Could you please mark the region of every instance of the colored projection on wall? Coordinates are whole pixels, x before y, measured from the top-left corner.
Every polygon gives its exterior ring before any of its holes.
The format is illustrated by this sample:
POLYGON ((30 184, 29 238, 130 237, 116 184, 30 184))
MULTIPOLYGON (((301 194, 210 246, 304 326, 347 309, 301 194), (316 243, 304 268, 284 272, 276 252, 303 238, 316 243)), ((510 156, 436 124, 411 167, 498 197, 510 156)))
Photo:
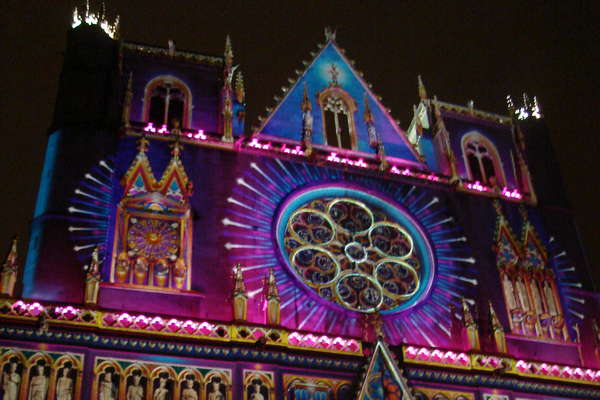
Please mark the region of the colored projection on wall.
POLYGON ((332 185, 304 192, 293 198, 283 210, 278 235, 280 244, 291 268, 302 281, 324 298, 353 311, 365 312, 386 311, 394 312, 405 308, 416 295, 422 293, 421 286, 427 286, 431 276, 431 250, 423 235, 405 212, 382 199, 362 191, 332 185), (338 193, 346 197, 328 197, 338 193))
POLYGON ((475 262, 466 244, 466 239, 446 209, 445 202, 427 189, 348 174, 334 169, 278 160, 263 160, 249 163, 234 182, 222 222, 230 264, 241 263, 248 293, 260 293, 266 272, 273 268, 281 301, 281 324, 286 327, 343 335, 361 335, 360 319, 366 313, 379 311, 383 318, 383 329, 389 341, 445 345, 451 343, 451 314, 446 307, 452 302, 458 308, 462 296, 470 298, 472 287, 478 283, 469 267, 475 262))

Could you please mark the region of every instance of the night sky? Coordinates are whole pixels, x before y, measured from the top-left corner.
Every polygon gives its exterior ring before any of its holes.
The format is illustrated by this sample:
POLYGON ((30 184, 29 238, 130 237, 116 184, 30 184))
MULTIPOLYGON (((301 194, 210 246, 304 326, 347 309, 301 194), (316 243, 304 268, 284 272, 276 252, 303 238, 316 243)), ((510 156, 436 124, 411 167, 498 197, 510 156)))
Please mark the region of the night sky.
MULTIPOLYGON (((373 86, 405 130, 412 116, 412 104, 418 102, 416 76, 422 75, 430 95, 436 94, 440 100, 465 105, 472 98, 477 109, 506 114, 505 97, 509 93, 518 98, 523 91, 538 97, 550 129, 566 187, 588 256, 598 289, 600 281, 600 172, 599 74, 600 2, 596 1, 367 1, 194 1, 106 0, 107 13, 121 15, 121 35, 125 40, 164 46, 172 38, 178 48, 209 54, 222 54, 226 33, 232 36, 236 64, 240 64, 245 76, 248 106, 247 127, 254 125, 288 80, 324 39, 323 28, 328 25, 337 29, 337 41, 373 86)), ((84 1, 34 1, 2 0, 0 6, 0 24, 3 83, 0 98, 0 126, 4 143, 0 164, 1 193, 0 252, 8 248, 10 238, 17 233, 22 240, 20 261, 24 261, 27 234, 37 192, 48 128, 51 122, 65 42, 73 8, 84 1)))

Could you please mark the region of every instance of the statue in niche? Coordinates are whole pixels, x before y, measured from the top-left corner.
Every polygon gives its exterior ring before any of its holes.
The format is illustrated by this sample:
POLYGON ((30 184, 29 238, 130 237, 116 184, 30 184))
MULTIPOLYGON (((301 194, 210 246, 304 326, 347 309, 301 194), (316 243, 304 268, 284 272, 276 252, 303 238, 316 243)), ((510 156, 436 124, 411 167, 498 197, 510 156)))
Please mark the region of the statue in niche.
POLYGON ((148 267, 148 262, 146 258, 142 256, 137 258, 135 262, 134 272, 135 276, 135 283, 140 285, 145 283, 146 277, 147 277, 148 267))
POLYGON ((126 394, 126 400, 144 400, 144 383, 145 379, 141 375, 141 370, 135 370, 130 378, 128 378, 128 386, 126 394))
POLYGON ((548 281, 544 281, 543 288, 547 303, 548 308, 548 312, 551 316, 555 316, 559 314, 558 313, 554 296, 554 292, 551 287, 548 281))
POLYGON ((114 368, 110 367, 105 370, 105 372, 100 376, 99 391, 99 400, 116 400, 117 393, 118 375, 114 374, 114 368))
POLYGON ((512 283, 510 279, 507 274, 504 274, 503 284, 506 300, 509 310, 513 310, 518 307, 517 306, 517 305, 514 293, 514 288, 512 283))
POLYGON ((521 277, 517 277, 516 284, 520 302, 521 304, 521 308, 525 311, 529 311, 530 309, 529 305, 529 301, 527 293, 525 286, 521 277))
POLYGON ((193 376, 188 376, 182 384, 181 396, 181 400, 199 400, 198 393, 199 383, 195 381, 193 376))
POLYGON ((168 283, 169 267, 165 259, 158 259, 154 265, 155 278, 155 285, 159 287, 166 287, 168 283))
POLYGON ((87 304, 96 304, 97 302, 99 288, 99 284, 101 279, 100 270, 99 250, 97 246, 93 251, 91 260, 90 265, 86 271, 85 280, 85 289, 84 302, 87 304))
POLYGON ((46 400, 48 390, 49 382, 47 374, 47 369, 44 362, 40 360, 31 370, 30 375, 31 373, 28 396, 27 400, 46 400))
POLYGON ((533 280, 531 283, 531 290, 532 296, 534 301, 533 301, 536 313, 539 315, 543 313, 544 312, 543 305, 537 281, 533 280))
POLYGON ((73 400, 73 394, 74 384, 76 376, 76 371, 72 369, 72 362, 66 362, 62 368, 58 372, 59 377, 56 383, 56 400, 73 400))
POLYGON ((225 384, 222 383, 220 377, 213 377, 207 386, 207 400, 226 400, 225 393, 225 384))
POLYGON ((268 389, 263 382, 259 379, 253 379, 250 386, 247 388, 248 396, 248 400, 269 400, 269 393, 268 389))
POLYGON ((186 272, 187 268, 183 259, 182 258, 178 258, 175 263, 174 270, 174 274, 175 286, 180 289, 183 288, 185 281, 186 272))
POLYGON ((129 258, 125 252, 121 252, 117 258, 116 269, 116 275, 118 283, 123 283, 127 282, 128 276, 129 274, 130 262, 129 258))
POLYGON ((164 373, 161 373, 158 380, 155 380, 154 387, 153 400, 167 400, 171 398, 170 394, 171 392, 170 388, 171 386, 171 382, 168 377, 168 374, 164 373))
POLYGON ((2 385, 3 395, 2 400, 17 400, 17 398, 21 381, 21 376, 20 371, 22 370, 21 366, 18 361, 18 358, 15 357, 11 358, 9 363, 6 364, 2 373, 2 385))

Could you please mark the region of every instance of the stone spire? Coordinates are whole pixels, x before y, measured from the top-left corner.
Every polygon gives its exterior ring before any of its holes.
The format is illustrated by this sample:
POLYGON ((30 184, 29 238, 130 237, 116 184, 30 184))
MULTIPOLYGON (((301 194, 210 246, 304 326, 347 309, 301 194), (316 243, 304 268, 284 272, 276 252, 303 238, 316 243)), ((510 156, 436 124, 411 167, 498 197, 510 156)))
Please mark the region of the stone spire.
POLYGON ((233 306, 233 319, 236 321, 245 321, 247 318, 247 307, 248 297, 245 286, 243 276, 242 268, 240 264, 236 264, 233 268, 233 282, 234 286, 232 294, 233 306))
POLYGON ((462 298, 463 320, 464 327, 466 332, 466 336, 468 341, 468 350, 480 350, 480 345, 479 330, 478 325, 470 310, 469 306, 465 298, 462 298))
POLYGON ((420 99, 427 99, 428 97, 426 89, 422 79, 421 75, 418 75, 418 92, 420 99))
POLYGON ((86 271, 85 278, 84 304, 88 304, 93 305, 97 304, 98 295, 99 289, 99 285, 101 278, 100 269, 99 250, 98 246, 93 249, 90 264, 86 271))
POLYGON ((243 75, 241 71, 238 71, 238 73, 236 77, 235 88, 236 99, 238 103, 243 104, 245 100, 245 87, 244 82, 243 75))
POLYGON ((14 291, 18 272, 17 255, 17 238, 13 237, 11 245, 10 250, 0 271, 0 295, 12 297, 14 296, 14 291))
POLYGON ((266 296, 267 306, 267 325, 278 325, 280 322, 280 298, 277 286, 277 284, 273 269, 270 269, 265 281, 266 296))
POLYGON ((496 347, 497 352, 502 353, 506 353, 507 349, 504 329, 496 314, 491 301, 489 301, 490 328, 496 347))
POLYGON ((312 104, 309 97, 307 84, 305 82, 304 86, 303 99, 301 104, 302 126, 302 137, 305 147, 305 155, 310 156, 312 152, 312 141, 313 123, 312 104))

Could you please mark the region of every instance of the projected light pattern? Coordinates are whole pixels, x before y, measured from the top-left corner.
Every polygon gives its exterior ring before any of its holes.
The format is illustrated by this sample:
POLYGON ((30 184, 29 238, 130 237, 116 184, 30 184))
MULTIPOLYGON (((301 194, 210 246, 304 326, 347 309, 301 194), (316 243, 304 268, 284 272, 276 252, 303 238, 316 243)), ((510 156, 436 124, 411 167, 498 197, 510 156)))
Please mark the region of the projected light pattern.
POLYGON ((98 246, 100 258, 103 259, 106 251, 105 247, 111 210, 112 183, 114 172, 112 159, 100 160, 83 178, 74 192, 68 210, 70 216, 69 237, 75 244, 73 248, 82 264, 89 262, 93 250, 98 246))
MULTIPOLYGON (((380 305, 384 331, 390 343, 419 343, 432 346, 443 346, 458 340, 451 338, 451 304, 459 310, 462 297, 472 305, 472 291, 477 282, 470 269, 475 262, 460 228, 456 226, 439 199, 426 190, 413 185, 396 182, 386 182, 362 176, 347 174, 340 170, 273 159, 264 159, 253 163, 238 178, 229 198, 225 217, 222 221, 229 263, 242 263, 248 293, 260 293, 265 275, 270 268, 274 270, 281 299, 282 324, 290 328, 343 335, 359 336, 362 332, 362 313, 359 307, 344 307, 341 302, 330 301, 318 294, 311 286, 316 284, 303 276, 289 261, 288 252, 285 239, 289 217, 296 212, 298 226, 291 226, 296 235, 304 237, 301 246, 314 246, 313 254, 333 253, 331 248, 324 246, 344 224, 325 212, 338 199, 346 199, 343 205, 365 212, 356 217, 359 221, 371 213, 375 223, 385 221, 401 229, 384 241, 392 238, 398 241, 392 256, 417 272, 405 282, 404 293, 412 296, 386 306, 380 305), (316 229, 307 235, 301 232, 308 224, 316 229), (307 208, 318 210, 313 215, 299 211, 307 208), (418 288, 411 287, 410 279, 418 280, 418 288), (411 241, 414 248, 410 254, 411 241)), ((342 263, 362 260, 364 247, 352 246, 338 250, 342 263)), ((380 282, 376 273, 365 280, 379 289, 386 282, 384 277, 380 282)), ((324 270, 335 273, 338 267, 331 260, 324 270)), ((313 268, 312 263, 305 267, 300 260, 300 271, 313 268)), ((365 225, 363 231, 373 227, 365 225)), ((324 274, 326 280, 334 279, 324 274)), ((372 229, 371 238, 376 238, 372 229)))
MULTIPOLYGON (((351 310, 362 312, 373 312, 383 310, 398 310, 398 306, 415 295, 420 287, 421 273, 421 262, 411 236, 398 221, 381 208, 363 202, 351 197, 321 198, 307 202, 291 212, 282 222, 285 226, 283 238, 284 256, 302 281, 324 298, 351 310)), ((349 196, 354 192, 346 188, 327 187, 328 193, 339 189, 349 196)), ((283 214, 290 213, 284 209, 283 214)), ((310 190, 306 195, 312 195, 310 190)))

